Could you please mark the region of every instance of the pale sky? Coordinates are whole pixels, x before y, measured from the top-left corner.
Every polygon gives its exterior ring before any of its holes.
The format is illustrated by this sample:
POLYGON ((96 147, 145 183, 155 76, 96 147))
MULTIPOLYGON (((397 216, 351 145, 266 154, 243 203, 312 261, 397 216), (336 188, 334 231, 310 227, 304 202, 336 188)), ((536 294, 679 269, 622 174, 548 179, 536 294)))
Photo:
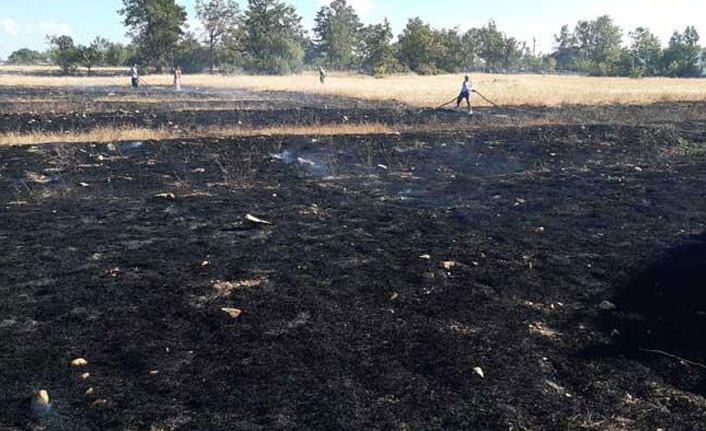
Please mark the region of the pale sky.
MULTIPOLYGON (((704 39, 702 44, 706 45, 706 0, 497 0, 485 2, 461 0, 350 0, 365 23, 379 23, 387 16, 397 34, 402 30, 408 18, 419 16, 436 27, 458 27, 462 30, 483 25, 493 18, 498 23, 500 30, 531 45, 533 37, 537 39, 538 52, 548 52, 552 50, 553 37, 564 23, 572 26, 580 19, 588 20, 604 14, 610 15, 626 32, 638 26, 648 27, 666 43, 674 30, 682 30, 689 25, 695 25, 704 39)), ((0 58, 4 58, 14 50, 24 47, 40 50, 45 49, 45 34, 69 34, 79 43, 87 43, 98 34, 114 41, 129 41, 117 11, 122 5, 122 0, 0 0, 0 58)), ((313 25, 315 12, 328 0, 291 0, 309 30, 313 25)), ((193 0, 176 0, 186 6, 190 21, 194 19, 193 0)), ((247 0, 238 0, 242 8, 246 6, 247 0)))

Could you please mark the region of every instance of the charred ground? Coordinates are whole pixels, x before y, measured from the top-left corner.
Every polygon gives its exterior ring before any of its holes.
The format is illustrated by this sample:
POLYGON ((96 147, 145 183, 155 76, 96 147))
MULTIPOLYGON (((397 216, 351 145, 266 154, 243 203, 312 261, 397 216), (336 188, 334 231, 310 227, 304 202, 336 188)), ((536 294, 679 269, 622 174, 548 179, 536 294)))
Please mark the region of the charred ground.
MULTIPOLYGON (((633 290, 647 264, 704 230, 705 142, 704 104, 670 104, 658 106, 481 111, 474 121, 454 112, 439 113, 434 121, 464 131, 341 137, 280 137, 9 147, 0 149, 0 237, 5 251, 0 256, 0 364, 0 399, 11 399, 39 388, 48 389, 54 401, 54 415, 43 423, 33 423, 13 409, 0 409, 0 427, 12 430, 32 428, 84 430, 594 430, 706 430, 704 369, 642 349, 663 350, 702 363, 693 341, 668 344, 648 333, 661 315, 629 308, 620 293, 633 290), (563 125, 525 126, 519 118, 568 118, 563 125), (608 319, 599 305, 608 299, 623 307, 608 319), (627 345, 619 333, 632 330, 643 336, 637 345, 627 345), (86 357, 90 365, 79 371, 68 366, 73 358, 86 357), (249 223, 247 214, 272 222, 272 226, 249 223), (222 311, 223 307, 243 310, 237 320, 222 311)), ((401 109, 426 120, 425 111, 344 100, 327 109, 306 100, 280 110, 264 108, 202 114, 214 121, 230 121, 248 114, 252 121, 303 121, 290 112, 307 112, 313 122, 362 121, 366 115, 401 122, 401 109)), ((38 115, 60 130, 81 129, 135 109, 185 128, 201 124, 160 108, 122 104, 59 126, 46 114, 3 114, 2 131, 21 131, 30 115, 38 115)), ((651 308, 662 297, 648 293, 651 308)))

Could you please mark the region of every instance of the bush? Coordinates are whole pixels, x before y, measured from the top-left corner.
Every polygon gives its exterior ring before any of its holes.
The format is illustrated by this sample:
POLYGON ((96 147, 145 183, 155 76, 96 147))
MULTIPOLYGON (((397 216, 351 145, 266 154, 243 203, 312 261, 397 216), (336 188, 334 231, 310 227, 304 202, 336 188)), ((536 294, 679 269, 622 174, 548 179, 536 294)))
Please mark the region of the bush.
POLYGON ((43 63, 47 61, 47 55, 43 53, 33 50, 25 48, 18 50, 11 53, 7 60, 8 64, 34 65, 43 63))
POLYGON ((634 67, 630 70, 629 76, 633 79, 642 79, 644 76, 644 69, 635 67, 634 67))
POLYGON ((440 70, 434 65, 426 64, 422 64, 418 66, 418 68, 414 71, 420 75, 436 75, 440 73, 440 70))
POLYGON ((266 55, 248 58, 245 63, 246 69, 252 72, 277 75, 283 75, 301 72, 303 66, 304 50, 298 42, 292 39, 280 37, 274 37, 267 41, 267 46, 263 51, 266 55))

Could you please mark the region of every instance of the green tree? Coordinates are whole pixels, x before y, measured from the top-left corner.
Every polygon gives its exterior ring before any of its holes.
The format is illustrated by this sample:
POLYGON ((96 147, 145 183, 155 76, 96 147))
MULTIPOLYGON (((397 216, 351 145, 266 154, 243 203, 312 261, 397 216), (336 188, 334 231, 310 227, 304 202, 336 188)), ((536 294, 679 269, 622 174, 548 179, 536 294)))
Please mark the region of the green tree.
POLYGON ((101 37, 96 37, 89 46, 84 46, 78 45, 77 50, 78 60, 80 64, 88 69, 88 74, 90 75, 93 67, 102 63, 105 57, 109 44, 107 40, 101 37))
POLYGON ((480 59, 479 48, 481 44, 481 30, 477 28, 473 28, 464 33, 461 39, 463 55, 463 63, 462 68, 468 70, 475 70, 478 66, 478 62, 480 59))
POLYGON ((76 65, 79 61, 78 49, 76 47, 73 40, 70 36, 64 35, 62 36, 47 36, 47 42, 50 47, 50 56, 53 62, 58 66, 59 66, 64 74, 68 74, 75 69, 76 65))
POLYGON ((301 18, 294 7, 283 3, 279 0, 248 0, 248 8, 245 14, 244 34, 244 44, 245 64, 248 69, 257 72, 275 74, 283 74, 295 72, 300 70, 304 56, 303 43, 305 39, 301 23, 301 18))
POLYGON ((441 70, 448 72, 456 72, 464 67, 466 52, 461 35, 457 28, 451 29, 438 30, 434 33, 437 41, 438 51, 435 61, 436 66, 441 70))
POLYGON ((358 16, 353 8, 344 0, 335 0, 328 6, 323 6, 316 15, 314 32, 316 36, 316 44, 319 52, 322 56, 325 64, 329 67, 337 69, 351 68, 358 64, 361 39, 361 33, 362 25, 358 16))
POLYGON ((481 28, 478 35, 479 41, 479 56, 485 63, 487 71, 497 71, 500 67, 506 57, 506 45, 505 36, 498 30, 495 22, 491 20, 485 27, 481 28))
POLYGON ((124 24, 130 29, 134 44, 139 47, 139 54, 142 60, 156 66, 159 72, 166 65, 171 64, 173 53, 177 46, 183 33, 182 28, 186 20, 186 13, 184 7, 176 4, 175 0, 123 0, 124 8, 118 12, 124 17, 124 24))
POLYGON ((512 37, 504 38, 504 43, 502 61, 502 65, 505 70, 510 69, 515 67, 519 65, 521 61, 524 56, 527 49, 526 45, 520 44, 518 40, 512 37))
POLYGON ((103 58, 103 54, 92 46, 88 46, 78 45, 77 48, 78 63, 82 66, 87 68, 88 75, 90 75, 93 67, 97 65, 101 62, 103 58))
POLYGON ((436 73, 436 67, 435 60, 438 56, 439 49, 435 32, 430 25, 424 22, 418 17, 409 20, 406 27, 398 38, 397 49, 397 57, 399 62, 415 72, 423 74, 436 73))
POLYGON ((666 74, 673 77, 693 77, 701 75, 700 56, 702 50, 698 43, 700 38, 696 29, 690 26, 686 28, 683 33, 675 32, 670 40, 668 48, 664 51, 663 60, 663 64, 666 74))
POLYGON ((14 64, 33 65, 42 63, 46 62, 47 58, 46 54, 38 51, 33 50, 26 48, 22 48, 24 49, 17 50, 13 52, 8 56, 7 61, 8 64, 14 64))
POLYGON ((632 68, 641 71, 642 75, 651 76, 659 75, 662 61, 662 46, 658 37, 653 34, 650 30, 642 27, 639 27, 628 34, 631 40, 629 51, 632 60, 632 68))
POLYGON ((212 75, 214 68, 218 61, 218 53, 225 44, 226 41, 233 42, 236 35, 242 22, 242 18, 238 4, 233 0, 197 0, 196 5, 197 15, 206 30, 206 43, 208 48, 209 60, 209 70, 212 75))
POLYGON ((609 16, 605 15, 600 17, 593 21, 579 21, 574 31, 574 35, 577 45, 579 63, 579 67, 592 74, 599 75, 607 75, 612 73, 612 67, 619 58, 621 54, 622 34, 622 30, 619 26, 615 25, 609 16))
POLYGON ((124 45, 120 43, 109 43, 105 50, 104 60, 104 64, 108 66, 128 66, 135 60, 138 54, 138 50, 136 46, 132 45, 124 45))
POLYGON ((185 73, 199 73, 209 67, 211 58, 209 48, 200 44, 198 39, 192 32, 186 32, 182 37, 174 52, 174 65, 180 66, 185 73))
POLYGON ((362 58, 362 67, 368 73, 376 75, 383 75, 394 71, 397 67, 397 62, 394 55, 394 50, 392 44, 392 40, 394 36, 389 22, 386 18, 383 23, 374 25, 369 25, 362 30, 362 58))
POLYGON ((606 15, 598 18, 592 23, 592 45, 590 53, 592 61, 597 64, 604 64, 608 65, 619 57, 622 41, 622 30, 619 26, 615 25, 610 17, 606 15))
POLYGON ((575 70, 578 57, 579 57, 579 49, 577 45, 577 40, 574 33, 570 31, 568 25, 563 25, 559 34, 554 36, 555 42, 555 52, 551 55, 556 61, 556 67, 560 70, 575 70))

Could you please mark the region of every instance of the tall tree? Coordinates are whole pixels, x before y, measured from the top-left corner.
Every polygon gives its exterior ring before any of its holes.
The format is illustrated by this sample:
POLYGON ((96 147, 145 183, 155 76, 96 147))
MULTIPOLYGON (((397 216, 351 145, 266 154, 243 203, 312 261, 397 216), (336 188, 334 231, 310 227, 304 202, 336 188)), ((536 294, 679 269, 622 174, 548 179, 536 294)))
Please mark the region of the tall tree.
POLYGON ((641 71, 643 75, 652 76, 658 75, 662 57, 662 47, 659 38, 653 34, 650 30, 642 27, 639 27, 628 34, 631 40, 629 51, 632 61, 632 67, 641 71))
POLYGON ((563 25, 559 34, 554 36, 555 42, 555 51, 553 56, 556 61, 557 67, 561 70, 571 70, 575 69, 577 59, 579 55, 579 49, 577 45, 577 40, 573 32, 569 30, 569 25, 563 25))
POLYGON ((621 53, 622 35, 622 29, 613 23, 613 19, 606 15, 598 18, 592 21, 579 21, 574 31, 574 37, 576 41, 578 53, 578 57, 582 62, 581 67, 593 74, 604 75, 611 73, 611 65, 615 63, 619 58, 621 53))
POLYGON ((279 74, 291 73, 300 69, 304 55, 303 43, 305 39, 300 17, 293 6, 286 4, 279 0, 248 0, 248 8, 245 14, 244 35, 244 46, 246 67, 251 70, 264 73, 279 74))
POLYGON ((479 54, 481 42, 481 31, 477 28, 472 28, 464 33, 461 39, 463 53, 464 63, 462 67, 467 70, 472 70, 476 68, 479 58, 479 54))
POLYGON ((226 40, 231 41, 237 32, 242 21, 239 6, 234 0, 197 0, 196 5, 197 16, 205 28, 206 34, 206 42, 208 47, 209 57, 209 70, 212 75, 218 59, 218 52, 226 40))
POLYGON ((701 69, 699 63, 702 50, 698 43, 700 39, 700 37, 695 27, 690 26, 685 29, 683 33, 675 32, 671 38, 668 47, 664 52, 663 60, 665 68, 665 73, 674 77, 693 77, 701 75, 701 69))
POLYGON ((350 68, 357 65, 359 57, 362 24, 353 7, 348 4, 346 0, 335 0, 328 6, 323 6, 316 15, 314 32, 316 36, 316 42, 318 49, 324 60, 325 64, 330 67, 339 69, 350 68))
POLYGON ((606 15, 598 18, 591 23, 592 37, 591 56, 591 60, 598 64, 608 64, 616 59, 619 55, 622 42, 622 29, 618 26, 614 24, 612 18, 606 15))
POLYGON ((494 71, 498 69, 503 62, 506 56, 506 47, 505 36, 498 30, 495 22, 492 19, 486 26, 480 29, 479 36, 479 40, 480 44, 479 49, 479 55, 485 62, 487 71, 494 71))
POLYGON ((502 64, 505 69, 511 68, 519 64, 527 48, 525 44, 521 44, 518 40, 513 37, 504 37, 504 43, 502 60, 502 64))
POLYGON ((398 39, 398 61, 413 71, 419 73, 434 73, 436 69, 435 59, 438 55, 438 51, 437 40, 434 29, 418 17, 409 20, 406 27, 398 39))
POLYGON ((109 66, 128 66, 131 62, 135 60, 138 53, 137 47, 133 45, 124 45, 120 43, 109 43, 106 49, 104 59, 104 63, 109 66))
POLYGON ((124 18, 124 24, 130 28, 130 33, 143 61, 154 64, 160 72, 165 65, 171 64, 172 57, 182 35, 182 27, 186 20, 186 13, 184 7, 176 4, 175 0, 123 0, 124 8, 118 11, 124 18))
POLYGON ((466 51, 463 42, 462 37, 457 27, 453 29, 436 30, 435 36, 438 42, 439 50, 435 63, 438 68, 447 72, 456 72, 464 67, 466 51))
POLYGON ((396 62, 392 45, 392 40, 394 36, 389 22, 386 18, 382 24, 370 25, 362 29, 363 49, 362 57, 363 55, 362 65, 364 70, 375 75, 383 75, 394 70, 396 66, 396 62))
POLYGON ((606 15, 591 21, 579 21, 571 33, 568 26, 563 26, 559 34, 555 36, 555 52, 551 55, 561 70, 576 70, 598 75, 616 74, 615 67, 619 61, 622 69, 627 58, 622 45, 622 29, 613 22, 612 18, 606 15))
POLYGON ((47 41, 50 47, 50 56, 53 62, 61 68, 63 73, 67 74, 75 68, 79 60, 78 50, 74 44, 73 40, 70 36, 64 35, 62 36, 47 36, 47 41))
POLYGON ((88 69, 88 74, 90 75, 93 67, 102 63, 109 46, 109 42, 105 39, 99 36, 93 40, 89 46, 80 46, 77 48, 77 52, 80 64, 88 69))

